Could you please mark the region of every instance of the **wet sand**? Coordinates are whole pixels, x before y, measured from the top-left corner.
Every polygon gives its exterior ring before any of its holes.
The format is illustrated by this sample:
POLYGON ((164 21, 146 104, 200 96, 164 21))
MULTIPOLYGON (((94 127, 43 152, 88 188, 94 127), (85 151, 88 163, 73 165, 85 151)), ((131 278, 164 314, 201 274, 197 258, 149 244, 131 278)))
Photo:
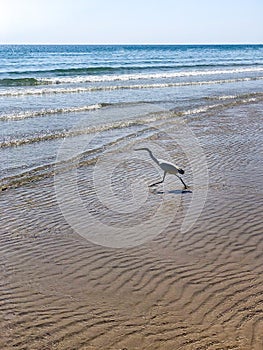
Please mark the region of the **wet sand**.
MULTIPOLYGON (((203 212, 192 229, 184 234, 180 231, 183 215, 191 194, 183 196, 182 208, 167 229, 154 239, 134 248, 113 249, 93 244, 76 234, 64 219, 57 204, 52 179, 46 179, 14 189, 9 189, 1 193, 0 262, 0 349, 42 349, 85 349, 89 350, 106 349, 172 349, 214 349, 263 350, 263 277, 262 273, 263 255, 262 190, 263 186, 262 144, 262 103, 253 103, 206 114, 189 117, 188 123, 199 139, 206 155, 209 171, 209 187, 207 200, 203 212)), ((180 183, 170 182, 171 190, 180 189, 180 183)))

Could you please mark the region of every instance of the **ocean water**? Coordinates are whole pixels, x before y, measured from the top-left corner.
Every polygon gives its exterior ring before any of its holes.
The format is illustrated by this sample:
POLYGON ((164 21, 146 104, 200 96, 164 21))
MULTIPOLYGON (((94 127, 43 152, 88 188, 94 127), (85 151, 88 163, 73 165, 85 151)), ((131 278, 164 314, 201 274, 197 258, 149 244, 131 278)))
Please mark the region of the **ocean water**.
MULTIPOLYGON (((70 138, 78 144, 85 141, 87 136, 97 136, 84 148, 79 148, 79 154, 85 153, 87 160, 97 158, 101 151, 112 145, 117 145, 120 140, 143 139, 152 136, 158 123, 183 118, 187 121, 194 114, 220 110, 224 106, 253 103, 263 99, 263 45, 187 45, 177 46, 167 45, 117 46, 61 45, 1 45, 0 50, 0 123, 1 127, 0 142, 1 153, 0 170, 0 187, 4 189, 21 185, 39 178, 52 175, 59 148, 65 138, 70 138)), ((72 163, 69 158, 68 167, 72 163)))

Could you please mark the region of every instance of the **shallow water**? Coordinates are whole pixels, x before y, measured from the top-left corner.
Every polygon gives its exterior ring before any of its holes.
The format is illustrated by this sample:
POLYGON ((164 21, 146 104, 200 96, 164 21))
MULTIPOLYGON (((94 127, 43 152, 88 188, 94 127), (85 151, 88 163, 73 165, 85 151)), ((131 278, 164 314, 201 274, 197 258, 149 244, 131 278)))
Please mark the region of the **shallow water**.
POLYGON ((0 121, 1 129, 0 144, 1 150, 0 175, 3 187, 8 185, 8 178, 45 166, 48 174, 50 166, 56 162, 58 151, 64 137, 74 137, 77 143, 83 143, 83 135, 96 135, 100 145, 107 147, 108 143, 117 142, 119 137, 136 134, 139 130, 142 138, 144 127, 148 138, 148 127, 158 127, 159 119, 186 118, 193 112, 200 113, 211 107, 219 109, 228 103, 246 103, 253 99, 261 100, 262 96, 263 76, 262 45, 204 46, 56 46, 10 46, 0 46, 0 121))

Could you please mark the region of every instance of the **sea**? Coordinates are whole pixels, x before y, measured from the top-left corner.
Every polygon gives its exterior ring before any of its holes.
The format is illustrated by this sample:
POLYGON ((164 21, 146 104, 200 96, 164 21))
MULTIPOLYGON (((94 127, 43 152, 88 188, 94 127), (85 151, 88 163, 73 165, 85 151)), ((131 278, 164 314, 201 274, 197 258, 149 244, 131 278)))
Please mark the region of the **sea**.
MULTIPOLYGON (((59 149, 65 140, 74 139, 79 148, 78 152, 88 159, 97 159, 103 150, 131 140, 144 140, 153 136, 161 122, 166 124, 183 119, 187 122, 191 116, 206 112, 215 113, 225 106, 229 107, 263 100, 263 45, 0 45, 0 56, 0 186, 2 190, 21 186, 44 177, 51 177, 54 173, 54 167, 58 160, 59 149), (86 142, 84 147, 79 146, 86 142)), ((64 161, 64 167, 71 166, 71 160, 69 156, 68 163, 64 161)))

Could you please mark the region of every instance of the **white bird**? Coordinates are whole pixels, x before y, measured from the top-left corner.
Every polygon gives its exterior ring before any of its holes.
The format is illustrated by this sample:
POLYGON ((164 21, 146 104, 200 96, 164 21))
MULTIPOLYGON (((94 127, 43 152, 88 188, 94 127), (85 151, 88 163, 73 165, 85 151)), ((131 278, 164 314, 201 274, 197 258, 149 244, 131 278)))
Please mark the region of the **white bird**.
POLYGON ((162 180, 153 184, 149 185, 149 187, 152 187, 158 184, 163 183, 167 173, 169 173, 177 176, 183 184, 185 189, 187 189, 188 188, 184 181, 183 180, 178 174, 184 174, 184 170, 178 166, 172 163, 161 159, 157 159, 153 154, 151 150, 147 148, 138 148, 134 150, 136 151, 143 150, 147 151, 154 162, 164 171, 164 175, 162 180))

